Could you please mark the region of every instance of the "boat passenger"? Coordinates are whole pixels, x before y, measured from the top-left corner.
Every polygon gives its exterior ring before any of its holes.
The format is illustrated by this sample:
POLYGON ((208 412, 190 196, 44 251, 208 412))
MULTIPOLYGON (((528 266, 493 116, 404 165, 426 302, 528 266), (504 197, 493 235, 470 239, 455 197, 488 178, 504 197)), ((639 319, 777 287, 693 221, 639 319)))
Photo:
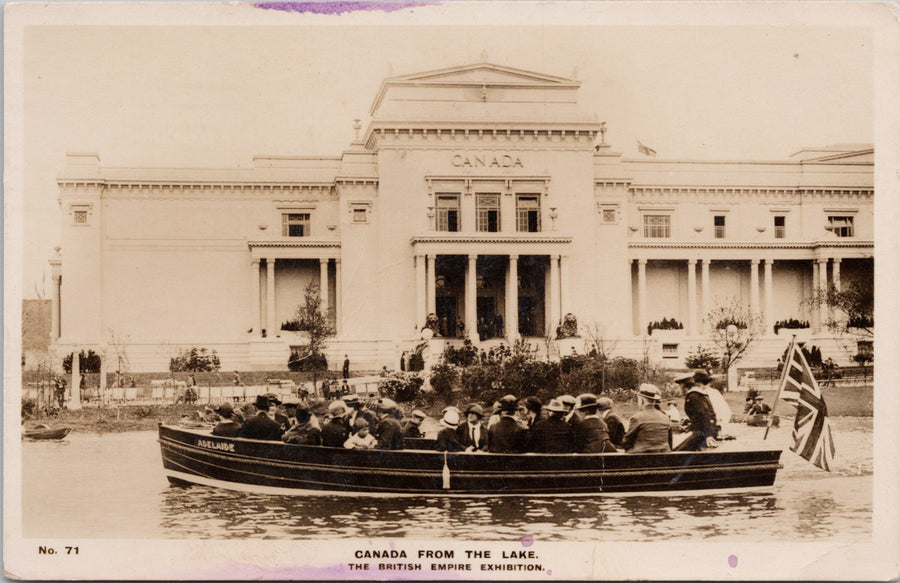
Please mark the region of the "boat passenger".
POLYGON ((406 423, 402 425, 402 430, 404 438, 420 438, 424 437, 420 427, 425 418, 427 417, 425 413, 419 410, 414 410, 406 423))
POLYGON ((499 421, 501 409, 499 401, 495 401, 492 407, 492 413, 488 420, 487 425, 488 431, 499 421))
POLYGON ((580 422, 583 417, 576 409, 577 400, 575 397, 566 394, 559 397, 560 403, 566 408, 567 412, 564 418, 566 422, 573 425, 577 422, 580 422))
POLYGON ((684 411, 688 419, 687 429, 692 433, 675 448, 681 451, 697 451, 704 447, 713 447, 717 445, 715 438, 717 434, 717 423, 715 411, 705 390, 705 386, 709 383, 710 379, 706 371, 698 370, 689 375, 679 375, 674 381, 680 385, 685 393, 684 411))
POLYGON ((460 421, 460 417, 455 408, 446 409, 442 418, 439 423, 442 427, 437 436, 435 445, 436 451, 459 452, 464 450, 464 445, 460 442, 457 430, 460 421))
POLYGON ((337 397, 342 400, 346 407, 347 413, 347 417, 346 422, 351 431, 354 431, 356 417, 359 417, 361 404, 356 393, 344 395, 343 397, 337 397))
POLYGON ((282 433, 281 424, 275 421, 270 414, 270 410, 271 406, 268 398, 264 395, 258 395, 254 404, 258 411, 257 415, 252 417, 248 418, 241 428, 238 436, 244 438, 266 440, 274 440, 281 441, 282 433))
POLYGON ((492 453, 522 453, 526 447, 527 431, 521 427, 515 417, 518 407, 518 399, 512 395, 506 395, 499 401, 500 409, 500 419, 488 431, 488 450, 492 453))
POLYGON ((630 453, 662 453, 670 451, 672 442, 671 425, 668 415, 660 410, 661 394, 656 386, 648 383, 644 383, 639 386, 638 401, 641 408, 630 420, 628 432, 624 435, 623 446, 630 453))
POLYGON ((296 423, 284 434, 282 440, 287 443, 306 445, 322 445, 322 434, 320 429, 311 422, 314 417, 311 415, 309 406, 305 403, 301 403, 296 406, 295 417, 296 423))
POLYGON ((670 420, 670 423, 680 425, 682 419, 681 414, 676 405, 675 401, 668 401, 668 408, 666 413, 670 420))
POLYGON ((600 417, 596 396, 588 392, 579 396, 577 410, 585 416, 582 420, 573 426, 575 437, 575 453, 598 453, 615 452, 617 448, 610 442, 608 429, 605 423, 600 417))
POLYGON ((601 418, 606 424, 609 432, 610 440, 616 447, 621 448, 624 436, 626 432, 626 426, 624 422, 616 413, 612 411, 613 403, 611 399, 607 397, 600 397, 597 402, 601 418))
POLYGON ((478 451, 487 451, 487 431, 482 422, 484 412, 482 407, 476 403, 472 403, 465 409, 466 422, 458 426, 457 430, 457 434, 459 441, 467 452, 478 451))
POLYGON ((535 422, 541 418, 542 404, 535 396, 530 396, 525 399, 524 404, 526 419, 526 424, 528 429, 532 428, 535 422))
POLYGON ((567 410, 559 399, 552 399, 545 409, 547 413, 546 417, 536 422, 529 433, 527 451, 538 453, 574 453, 574 431, 571 425, 565 421, 567 410))
POLYGON ((202 416, 202 420, 207 423, 218 423, 220 419, 219 415, 214 411, 212 407, 208 405, 204 407, 204 411, 202 416))
POLYGON ((232 404, 224 401, 217 407, 216 411, 222 420, 212 429, 212 435, 227 437, 237 437, 241 428, 241 424, 236 420, 232 404))
POLYGON ((746 398, 745 399, 744 412, 748 414, 750 410, 755 403, 756 399, 759 395, 759 391, 754 386, 748 389, 746 398))
POLYGON ((767 415, 771 413, 771 407, 764 403, 764 396, 759 395, 754 398, 754 402, 749 411, 747 415, 767 415))
POLYGON ((377 445, 377 439, 369 433, 369 423, 363 418, 357 418, 355 422, 355 432, 344 442, 343 447, 347 449, 374 449, 377 445))
POLYGON ((397 404, 392 400, 387 398, 380 398, 377 403, 379 421, 375 431, 375 436, 378 442, 377 448, 387 450, 399 450, 405 447, 402 428, 400 423, 394 415, 394 411, 398 408, 397 404))
POLYGON ((344 402, 339 400, 331 403, 328 408, 330 418, 321 430, 322 436, 322 445, 330 447, 342 447, 349 436, 350 432, 347 423, 348 410, 344 402))

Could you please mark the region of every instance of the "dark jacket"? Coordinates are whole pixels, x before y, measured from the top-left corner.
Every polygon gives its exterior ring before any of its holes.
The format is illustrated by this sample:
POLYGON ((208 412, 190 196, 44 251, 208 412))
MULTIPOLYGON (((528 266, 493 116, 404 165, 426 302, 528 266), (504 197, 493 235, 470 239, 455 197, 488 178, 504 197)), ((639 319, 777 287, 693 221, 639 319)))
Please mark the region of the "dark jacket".
POLYGON ((343 448, 346 441, 349 436, 349 429, 341 418, 336 418, 329 421, 321 430, 322 444, 323 446, 343 448))
POLYGON ((419 425, 414 424, 410 421, 408 421, 402 425, 402 433, 405 438, 422 438, 423 436, 419 425))
POLYGON ((488 430, 488 448, 491 453, 519 453, 524 451, 526 445, 527 433, 525 429, 521 428, 513 418, 508 416, 501 416, 500 420, 488 430))
POLYGON ((282 440, 287 443, 306 445, 322 445, 322 431, 308 422, 303 423, 299 423, 291 428, 283 435, 282 440))
POLYGON ((479 422, 479 431, 476 439, 473 443, 471 432, 472 431, 468 422, 463 422, 456 430, 459 442, 461 443, 464 449, 471 446, 476 450, 483 450, 487 449, 488 441, 488 431, 486 427, 479 422))
POLYGON ((381 419, 374 433, 374 435, 378 441, 377 449, 390 450, 395 450, 404 449, 405 445, 402 428, 399 421, 392 416, 388 415, 381 419))
POLYGON ((460 441, 456 430, 448 427, 443 427, 438 434, 435 443, 436 451, 459 452, 465 449, 460 441))
POLYGON ((604 421, 597 417, 585 417, 583 421, 574 427, 575 433, 575 449, 576 453, 591 453, 616 452, 615 446, 610 442, 608 429, 604 421))
POLYGON ((553 416, 541 420, 535 423, 529 433, 527 451, 538 453, 574 453, 574 431, 571 425, 561 417, 553 416))
POLYGON ((630 419, 629 430, 624 436, 623 445, 625 449, 631 453, 663 453, 671 450, 671 425, 668 415, 652 406, 639 411, 630 419))
POLYGON ((238 437, 242 425, 234 419, 226 419, 217 424, 212 431, 212 435, 227 437, 238 437))
POLYGON ((605 417, 603 419, 607 426, 610 441, 617 447, 621 447, 626 430, 625 425, 620 417, 614 413, 610 413, 605 417))
POLYGON ((689 421, 688 429, 693 432, 703 437, 713 436, 717 436, 717 423, 715 411, 708 396, 704 393, 697 390, 692 389, 685 396, 685 402, 684 409, 689 421))
POLYGON ((239 431, 238 437, 263 440, 275 440, 280 441, 282 437, 282 430, 280 424, 269 417, 264 411, 260 411, 256 416, 252 417, 245 422, 239 431))

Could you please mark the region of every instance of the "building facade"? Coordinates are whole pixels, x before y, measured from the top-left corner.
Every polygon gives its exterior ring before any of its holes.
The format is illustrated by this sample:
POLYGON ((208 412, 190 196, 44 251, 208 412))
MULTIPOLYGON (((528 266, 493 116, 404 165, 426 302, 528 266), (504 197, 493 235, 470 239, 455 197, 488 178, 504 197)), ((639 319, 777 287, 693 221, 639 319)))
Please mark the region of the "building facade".
MULTIPOLYGON (((443 343, 468 338, 481 345, 531 338, 542 347, 568 313, 615 340, 618 354, 634 357, 651 346, 666 361, 681 367, 687 350, 704 342, 704 315, 722 301, 736 301, 760 314, 768 331, 747 362, 772 363, 785 345, 773 332, 776 321, 794 318, 812 323, 804 333, 827 345, 826 311, 803 304, 814 289, 870 269, 873 258, 873 149, 864 145, 805 150, 781 161, 695 161, 625 158, 605 141, 606 126, 578 102, 579 81, 485 63, 385 79, 370 110, 371 122, 344 153, 334 157, 256 157, 250 169, 105 168, 96 153, 70 153, 58 181, 63 234, 60 253, 51 260, 54 276, 52 339, 58 354, 125 338, 133 370, 164 370, 177 347, 215 348, 225 369, 281 369, 305 338, 290 325, 309 285, 321 292, 322 306, 337 331, 327 348, 333 366, 347 354, 360 369, 396 366, 403 351, 413 348, 429 322, 443 343), (683 328, 671 334, 647 334, 650 321, 676 320, 683 328)), ((833 347, 835 360, 848 358, 833 347)))

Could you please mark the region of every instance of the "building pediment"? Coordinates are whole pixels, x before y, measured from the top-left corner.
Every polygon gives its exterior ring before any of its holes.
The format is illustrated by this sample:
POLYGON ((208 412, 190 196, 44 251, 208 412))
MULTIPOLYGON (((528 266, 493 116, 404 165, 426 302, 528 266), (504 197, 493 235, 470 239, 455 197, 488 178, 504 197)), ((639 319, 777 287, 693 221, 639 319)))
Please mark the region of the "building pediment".
POLYGON ((524 85, 579 86, 578 82, 573 80, 520 69, 487 63, 469 65, 425 72, 388 79, 385 83, 449 83, 501 85, 524 85))

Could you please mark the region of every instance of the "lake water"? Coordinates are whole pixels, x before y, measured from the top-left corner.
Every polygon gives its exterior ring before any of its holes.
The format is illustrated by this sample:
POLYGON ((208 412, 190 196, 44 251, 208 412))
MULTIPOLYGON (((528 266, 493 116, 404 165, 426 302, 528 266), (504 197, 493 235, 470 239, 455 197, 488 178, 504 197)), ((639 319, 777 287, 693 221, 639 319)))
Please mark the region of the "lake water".
MULTIPOLYGON (((782 469, 771 492, 693 496, 646 496, 575 498, 415 498, 252 495, 201 486, 186 488, 170 487, 163 474, 156 432, 133 432, 121 434, 71 434, 62 442, 23 442, 23 532, 25 537, 70 538, 263 538, 308 539, 343 537, 484 540, 519 540, 525 531, 538 540, 557 541, 697 539, 726 536, 731 540, 753 541, 830 539, 850 542, 870 539, 872 515, 872 418, 837 418, 832 420, 837 456, 833 473, 823 472, 786 449, 782 456, 782 469)), ((728 428, 744 444, 762 444, 763 429, 737 425, 728 428)), ((770 433, 767 445, 788 446, 791 427, 781 427, 770 433)))

